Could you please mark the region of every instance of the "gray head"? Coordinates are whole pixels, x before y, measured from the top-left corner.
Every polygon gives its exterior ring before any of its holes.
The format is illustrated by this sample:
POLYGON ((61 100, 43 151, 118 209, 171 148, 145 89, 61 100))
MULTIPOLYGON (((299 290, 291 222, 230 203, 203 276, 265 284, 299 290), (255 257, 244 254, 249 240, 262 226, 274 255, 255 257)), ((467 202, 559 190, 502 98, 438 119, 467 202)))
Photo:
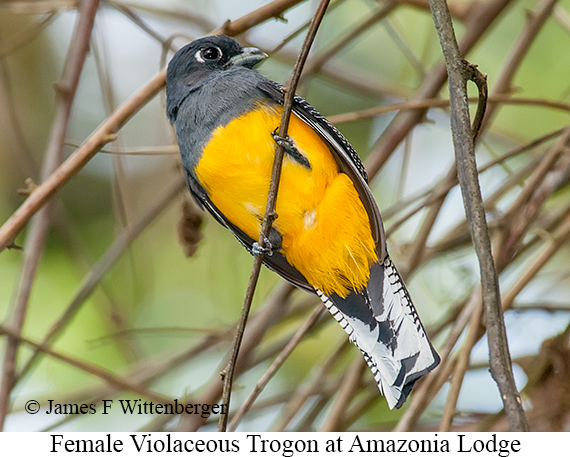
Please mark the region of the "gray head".
POLYGON ((210 36, 198 39, 180 49, 173 57, 168 65, 166 81, 167 105, 167 114, 171 122, 175 121, 181 103, 191 92, 200 86, 202 82, 215 73, 222 72, 238 67, 251 69, 268 55, 256 48, 248 47, 244 48, 234 39, 227 36, 220 35, 218 36, 210 36))

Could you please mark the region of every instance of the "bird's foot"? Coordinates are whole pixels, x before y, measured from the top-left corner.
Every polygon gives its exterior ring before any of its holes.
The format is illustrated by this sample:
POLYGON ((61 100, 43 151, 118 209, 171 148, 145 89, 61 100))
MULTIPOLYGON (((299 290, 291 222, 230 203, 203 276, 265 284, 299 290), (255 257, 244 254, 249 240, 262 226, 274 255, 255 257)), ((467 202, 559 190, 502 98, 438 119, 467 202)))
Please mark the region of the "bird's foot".
POLYGON ((293 140, 290 136, 284 137, 279 136, 277 132, 277 128, 272 131, 272 136, 274 140, 279 146, 283 147, 285 153, 294 160, 301 165, 310 170, 311 166, 309 161, 297 148, 293 140))
POLYGON ((278 128, 275 128, 272 132, 272 136, 274 140, 278 145, 283 147, 286 151, 294 150, 296 149, 293 142, 292 138, 290 136, 282 137, 278 135, 278 128))
POLYGON ((257 255, 262 255, 272 256, 273 254, 273 248, 271 243, 268 238, 264 237, 264 242, 265 246, 261 246, 258 242, 254 242, 252 245, 251 250, 252 254, 257 255))

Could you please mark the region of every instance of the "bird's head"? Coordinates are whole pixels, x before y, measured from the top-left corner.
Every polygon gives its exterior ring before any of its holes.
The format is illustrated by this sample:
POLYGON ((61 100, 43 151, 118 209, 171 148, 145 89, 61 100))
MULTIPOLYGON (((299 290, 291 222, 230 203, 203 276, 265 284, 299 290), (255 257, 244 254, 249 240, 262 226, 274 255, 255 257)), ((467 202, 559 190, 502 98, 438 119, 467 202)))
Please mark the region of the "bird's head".
POLYGON ((190 43, 179 50, 173 57, 168 65, 166 81, 167 103, 167 112, 170 120, 174 121, 178 106, 191 90, 213 72, 220 72, 239 67, 251 69, 267 57, 266 53, 254 47, 243 47, 234 39, 227 36, 220 35, 201 38, 190 43))

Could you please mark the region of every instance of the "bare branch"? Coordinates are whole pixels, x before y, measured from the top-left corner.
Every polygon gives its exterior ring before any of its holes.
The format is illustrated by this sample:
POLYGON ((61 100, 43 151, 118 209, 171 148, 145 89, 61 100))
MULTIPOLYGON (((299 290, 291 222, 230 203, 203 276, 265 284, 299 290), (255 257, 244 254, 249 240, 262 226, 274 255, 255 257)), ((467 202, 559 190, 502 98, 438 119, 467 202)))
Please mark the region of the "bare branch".
MULTIPOLYGON (((99 4, 99 0, 89 0, 81 3, 78 13, 78 19, 67 57, 62 77, 56 86, 56 110, 41 172, 41 180, 45 181, 61 162, 63 158, 63 147, 75 95, 88 50, 95 17, 99 4)), ((28 303, 37 268, 45 243, 50 226, 51 208, 47 205, 33 220, 29 235, 25 243, 24 261, 22 267, 19 288, 11 318, 11 328, 18 333, 22 330, 27 310, 28 303)), ((9 402, 10 394, 15 382, 14 377, 19 341, 8 337, 6 350, 4 355, 3 372, 0 393, 0 430, 2 430, 9 410, 9 402)))
MULTIPOLYGON (((166 76, 165 69, 116 109, 113 114, 106 119, 66 161, 45 180, 0 228, 0 252, 13 244, 15 238, 33 215, 58 191, 85 166, 88 161, 106 144, 116 139, 116 133, 132 116, 152 99, 164 87, 166 76)), ((213 32, 213 34, 221 34, 236 35, 270 18, 277 17, 287 9, 299 3, 304 0, 275 0, 242 18, 232 22, 213 32)))
MULTIPOLYGON (((226 406, 225 411, 221 414, 218 426, 218 431, 226 431, 233 378, 235 367, 249 312, 265 253, 256 254, 245 296, 240 320, 227 366, 222 373, 224 384, 222 403, 226 406)), ((284 96, 283 111, 279 128, 278 135, 283 138, 287 137, 287 133, 296 89, 298 83, 311 46, 329 3, 329 0, 321 0, 308 31, 290 79, 284 88, 284 96)), ((276 149, 267 201, 258 244, 263 249, 269 236, 272 224, 277 215, 275 209, 284 152, 284 145, 278 144, 276 149)))
POLYGON ((466 85, 476 68, 463 59, 456 41, 451 18, 445 0, 430 0, 433 18, 440 40, 449 77, 451 108, 451 125, 456 156, 457 170, 472 238, 480 265, 482 296, 489 343, 491 373, 498 385, 512 431, 528 431, 528 426, 522 407, 520 396, 515 386, 503 319, 497 273, 493 259, 489 234, 478 179, 474 150, 473 132, 470 127, 466 85))
POLYGON ((316 308, 311 315, 306 321, 298 330, 279 354, 256 385, 252 392, 236 413, 229 426, 229 431, 234 431, 244 415, 251 407, 261 392, 297 346, 305 335, 310 331, 324 310, 322 305, 318 304, 316 308))

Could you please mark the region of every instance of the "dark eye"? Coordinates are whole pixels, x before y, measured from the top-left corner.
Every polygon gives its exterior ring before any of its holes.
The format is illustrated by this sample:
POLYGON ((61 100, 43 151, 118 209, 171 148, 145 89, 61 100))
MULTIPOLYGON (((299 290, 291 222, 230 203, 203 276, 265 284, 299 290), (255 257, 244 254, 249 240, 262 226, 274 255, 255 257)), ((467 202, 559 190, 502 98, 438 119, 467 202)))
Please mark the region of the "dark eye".
POLYGON ((207 48, 200 51, 199 52, 198 56, 198 60, 205 61, 212 61, 217 60, 222 56, 222 52, 218 47, 212 46, 207 48))

